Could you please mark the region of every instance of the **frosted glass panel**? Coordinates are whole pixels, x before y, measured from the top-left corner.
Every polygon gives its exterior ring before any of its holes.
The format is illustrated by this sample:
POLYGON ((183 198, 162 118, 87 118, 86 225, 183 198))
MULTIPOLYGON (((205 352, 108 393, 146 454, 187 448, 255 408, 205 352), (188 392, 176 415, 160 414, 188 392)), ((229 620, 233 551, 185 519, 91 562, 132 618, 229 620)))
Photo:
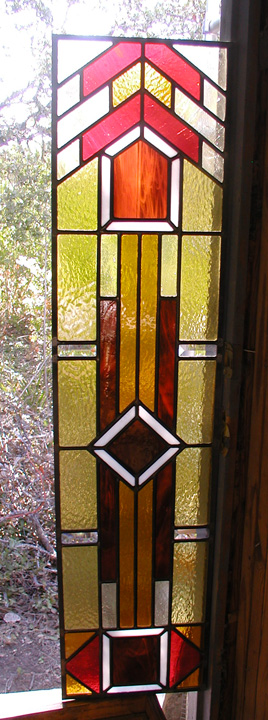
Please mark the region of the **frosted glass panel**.
POLYGON ((70 630, 74 629, 93 628, 98 627, 99 622, 98 613, 98 579, 97 556, 97 548, 91 547, 63 547, 62 552, 63 578, 63 591, 64 613, 65 629, 70 630))
POLYGON ((216 340, 218 327, 219 284, 220 278, 220 236, 183 236, 182 243, 181 284, 180 301, 180 340, 216 340))
POLYGON ((96 485, 96 461, 91 454, 86 451, 77 450, 79 451, 60 451, 60 493, 61 515, 61 524, 62 530, 71 529, 88 529, 97 527, 97 508, 96 485))
POLYGON ((212 112, 217 115, 220 119, 224 121, 226 112, 226 99, 224 95, 216 88, 207 81, 205 79, 204 84, 204 105, 212 112))
POLYGON ((186 543, 182 542, 174 544, 173 584, 172 603, 172 624, 204 621, 204 611, 206 588, 207 542, 190 542, 186 543))
POLYGON ((76 140, 65 148, 65 149, 59 152, 57 158, 57 179, 60 180, 66 175, 71 172, 79 166, 79 140, 76 140))
POLYGON ((211 466, 211 448, 186 448, 177 456, 176 463, 176 484, 175 507, 175 525, 179 526, 204 525, 208 522, 209 512, 209 497, 211 466))
POLYGON ((184 45, 174 44, 174 49, 188 59, 210 78, 224 89, 226 89, 227 67, 227 52, 225 48, 214 47, 195 45, 184 45))
POLYGON ((224 158, 218 153, 210 146, 203 142, 202 147, 202 168, 212 175, 221 182, 223 182, 224 176, 224 158))
POLYGON ((96 236, 62 235, 58 237, 58 340, 95 340, 96 336, 96 283, 97 241, 96 236))
POLYGON ((74 105, 80 100, 80 78, 78 74, 69 81, 65 83, 62 87, 58 89, 57 98, 57 110, 59 116, 65 112, 74 105))
POLYGON ((93 41, 83 40, 79 39, 68 40, 70 39, 59 40, 58 45, 58 82, 60 82, 77 70, 82 66, 103 52, 111 46, 113 42, 97 40, 93 41))
POLYGON ((61 361, 58 365, 58 391, 59 413, 59 441, 61 446, 79 446, 86 445, 95 437, 96 431, 96 366, 95 361, 78 360, 76 361, 61 361))
POLYGON ((209 178, 200 170, 186 160, 184 161, 183 180, 183 230, 188 231, 202 232, 221 231, 222 213, 222 190, 213 180, 209 178))
POLYGON ((210 443, 212 440, 212 431, 214 404, 214 397, 216 365, 215 361, 197 360, 196 361, 188 360, 179 362, 178 385, 178 400, 177 431, 178 435, 187 443, 210 443))

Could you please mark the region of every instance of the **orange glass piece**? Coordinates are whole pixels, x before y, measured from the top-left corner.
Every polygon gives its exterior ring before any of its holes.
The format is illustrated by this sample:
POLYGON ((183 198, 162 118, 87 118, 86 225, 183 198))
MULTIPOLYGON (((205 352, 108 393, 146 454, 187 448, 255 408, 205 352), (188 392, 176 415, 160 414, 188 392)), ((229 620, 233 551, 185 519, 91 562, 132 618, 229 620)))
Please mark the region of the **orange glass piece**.
POLYGON ((177 686, 178 689, 184 688, 186 689, 192 687, 196 687, 199 685, 200 681, 200 669, 198 668, 195 672, 191 673, 184 681, 177 686))
POLYGON ((141 401, 153 411, 154 407, 155 383, 155 364, 156 342, 156 325, 157 303, 157 283, 158 261, 158 235, 143 235, 142 240, 141 263, 141 284, 140 319, 140 364, 139 393, 141 401))
POLYGON ((197 626, 190 625, 188 626, 178 626, 175 628, 189 640, 194 643, 197 647, 201 648, 202 644, 202 626, 197 626))
POLYGON ((119 535, 120 539, 119 554, 120 598, 120 628, 130 628, 134 626, 134 495, 133 491, 122 482, 120 482, 119 491, 119 535))
POLYGON ((160 155, 156 150, 140 140, 117 156, 114 161, 114 214, 116 218, 126 218, 130 219, 138 218, 142 219, 147 218, 156 218, 161 219, 167 217, 167 196, 168 174, 168 164, 166 158, 160 155))
POLYGON ((138 627, 145 627, 150 626, 152 621, 151 612, 152 586, 152 514, 153 492, 153 481, 150 481, 144 488, 139 491, 138 498, 138 530, 137 553, 138 562, 137 563, 137 623, 138 627))
POLYGON ((138 250, 138 235, 123 235, 121 243, 121 280, 120 327, 120 413, 131 402, 135 399, 136 363, 136 345, 137 323, 137 272, 138 250))
POLYGON ((83 632, 85 633, 75 633, 65 634, 65 655, 67 659, 75 652, 87 641, 91 638, 94 633, 89 633, 83 632))

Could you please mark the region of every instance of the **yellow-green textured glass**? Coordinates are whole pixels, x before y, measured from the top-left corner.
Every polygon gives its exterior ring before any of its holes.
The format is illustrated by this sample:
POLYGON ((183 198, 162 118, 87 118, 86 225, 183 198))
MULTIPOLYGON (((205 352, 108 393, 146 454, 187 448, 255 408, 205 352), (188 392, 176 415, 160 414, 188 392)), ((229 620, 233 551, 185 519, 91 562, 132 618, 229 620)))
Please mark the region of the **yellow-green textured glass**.
POLYGON ((184 159, 183 180, 183 210, 182 225, 184 231, 206 232, 215 231, 221 231, 222 221, 222 189, 211 179, 207 177, 204 173, 189 162, 184 159))
POLYGON ((58 230, 97 230, 97 190, 98 168, 98 159, 96 158, 77 171, 58 186, 58 230))
POLYGON ((151 66, 147 63, 145 63, 145 78, 144 83, 147 90, 169 108, 171 107, 171 83, 151 66))
POLYGON ((137 308, 137 271, 138 249, 138 235, 123 235, 121 245, 121 292, 120 315, 120 392, 119 397, 120 413, 131 402, 135 399, 136 361, 137 308))
POLYGON ((91 691, 72 677, 70 675, 66 674, 66 694, 69 696, 80 694, 84 694, 91 695, 92 693, 91 691))
POLYGON ((57 277, 58 295, 58 340, 96 340, 96 290, 97 268, 97 235, 86 236, 76 235, 59 235, 57 243, 58 265, 57 277))
POLYGON ((150 626, 152 622, 151 608, 152 594, 152 515, 153 493, 153 482, 152 480, 143 488, 139 490, 138 497, 138 525, 137 548, 137 627, 146 627, 150 626))
POLYGON ((177 423, 177 433, 185 442, 190 444, 201 443, 210 443, 212 438, 214 401, 216 362, 204 360, 188 360, 179 362, 178 381, 178 400, 177 423))
POLYGON ((113 82, 113 107, 117 106, 133 94, 140 89, 141 83, 141 63, 138 63, 131 68, 115 80, 113 82))
POLYGON ((60 361, 58 364, 58 392, 59 414, 59 444, 62 446, 81 446, 86 445, 95 437, 96 431, 96 366, 95 361, 77 360, 79 361, 60 361))
POLYGON ((207 553, 207 542, 174 543, 173 568, 172 618, 171 620, 172 624, 202 622, 204 619, 204 614, 206 587, 207 553))
POLYGON ((85 530, 97 528, 97 509, 96 486, 96 461, 91 454, 83 450, 69 450, 60 452, 60 494, 61 526, 62 530, 85 530))
POLYGON ((89 628, 93 629, 99 627, 98 606, 98 568, 97 547, 77 546, 75 547, 66 547, 62 548, 63 597, 65 630, 71 630, 89 628))
POLYGON ((183 236, 182 243, 181 278, 180 301, 180 340, 188 341, 203 340, 217 340, 220 273, 220 262, 221 240, 219 236, 183 236))
POLYGON ((211 448, 186 448, 177 456, 176 465, 176 484, 175 507, 175 525, 180 526, 207 524, 209 513, 209 495, 211 468, 211 448))
POLYGON ((178 247, 178 235, 162 235, 161 252, 161 296, 177 296, 177 269, 178 247))
POLYGON ((120 628, 130 628, 134 626, 134 495, 133 490, 128 487, 121 481, 119 487, 119 582, 120 610, 120 628))
POLYGON ((111 234, 113 235, 101 235, 101 267, 100 290, 101 297, 113 297, 117 295, 117 235, 111 234))
POLYGON ((158 261, 158 235, 142 235, 141 263, 141 289, 140 312, 140 364, 139 387, 139 396, 142 402, 154 411, 155 382, 155 364, 156 342, 156 324, 157 302, 157 283, 158 261))

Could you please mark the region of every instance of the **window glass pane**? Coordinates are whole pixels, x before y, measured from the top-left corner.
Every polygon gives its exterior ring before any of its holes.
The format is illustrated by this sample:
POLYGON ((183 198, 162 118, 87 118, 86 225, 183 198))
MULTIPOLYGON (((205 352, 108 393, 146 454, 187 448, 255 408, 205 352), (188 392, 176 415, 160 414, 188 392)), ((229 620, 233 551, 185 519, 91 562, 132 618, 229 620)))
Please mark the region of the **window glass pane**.
POLYGON ((96 266, 97 240, 96 236, 62 235, 58 237, 58 336, 60 340, 95 340, 96 336, 96 283, 97 277, 96 266))
POLYGON ((175 511, 175 525, 181 526, 194 525, 204 525, 208 522, 209 514, 209 497, 211 466, 211 448, 186 448, 177 456, 176 463, 176 488, 175 511))
POLYGON ((58 186, 58 228, 61 230, 96 230, 97 226, 97 185, 98 163, 97 158, 76 172, 58 186))
POLYGON ((77 446, 87 445, 94 438, 96 431, 95 427, 96 423, 95 417, 96 411, 96 368, 95 361, 77 360, 79 361, 60 361, 58 368, 58 391, 59 413, 59 441, 62 446, 77 446))
POLYGON ((221 230, 222 214, 222 190, 213 180, 208 178, 203 172, 187 161, 184 161, 183 178, 183 215, 182 222, 184 231, 208 232, 221 230))
POLYGON ((178 400, 177 433, 186 443, 210 443, 212 440, 212 431, 215 381, 216 363, 213 361, 199 360, 193 361, 188 359, 188 362, 179 362, 178 383, 178 400))
POLYGON ((77 451, 60 451, 60 492, 61 514, 61 524, 62 530, 67 529, 88 529, 97 527, 97 508, 96 485, 96 461, 90 453, 82 450, 77 451))
POLYGON ((180 340, 213 340, 217 339, 220 269, 220 236, 184 236, 182 240, 182 254, 180 300, 180 340))
POLYGON ((172 606, 172 624, 184 623, 201 622, 204 620, 204 609, 206 590, 207 542, 181 542, 174 545, 173 583, 172 606))

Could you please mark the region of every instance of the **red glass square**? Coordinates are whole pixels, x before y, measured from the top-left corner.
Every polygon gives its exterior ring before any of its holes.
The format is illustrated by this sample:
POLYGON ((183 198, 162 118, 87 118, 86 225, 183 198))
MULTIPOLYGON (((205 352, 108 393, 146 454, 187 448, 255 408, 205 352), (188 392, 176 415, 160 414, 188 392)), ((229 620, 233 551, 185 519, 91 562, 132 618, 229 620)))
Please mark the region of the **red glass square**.
POLYGON ((120 637, 112 639, 112 684, 116 686, 129 685, 137 685, 152 684, 158 682, 158 678, 159 636, 139 636, 137 637, 120 637))

